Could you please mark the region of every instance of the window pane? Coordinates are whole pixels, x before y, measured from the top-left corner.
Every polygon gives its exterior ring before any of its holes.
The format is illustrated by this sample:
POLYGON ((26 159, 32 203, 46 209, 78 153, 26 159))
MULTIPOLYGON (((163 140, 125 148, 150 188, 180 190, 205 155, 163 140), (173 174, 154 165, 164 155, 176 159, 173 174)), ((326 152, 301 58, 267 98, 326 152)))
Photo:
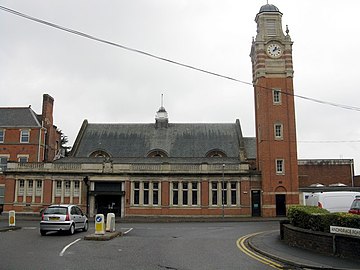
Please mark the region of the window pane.
POLYGON ((137 205, 139 204, 139 190, 134 190, 134 204, 137 205))
POLYGON ((149 204, 149 190, 144 190, 144 203, 145 205, 149 204))
POLYGON ((178 205, 178 182, 174 182, 172 183, 173 189, 173 205, 178 205))
POLYGON ((140 196, 140 182, 136 181, 138 182, 134 182, 134 199, 133 203, 134 205, 138 205, 139 204, 140 196))
POLYGON ((188 205, 188 191, 187 190, 183 190, 183 203, 181 204, 185 205, 188 205))
POLYGON ((173 192, 173 205, 178 205, 178 192, 179 191, 175 190, 173 192))
POLYGON ((25 163, 28 162, 28 158, 26 157, 19 157, 18 161, 21 163, 25 163))
POLYGON ((4 141, 4 130, 0 130, 0 143, 3 143, 4 141))
POLYGON ((21 142, 24 143, 29 142, 29 130, 22 130, 21 133, 21 142))
POLYGON ((192 205, 197 205, 198 204, 197 199, 197 192, 198 191, 194 190, 192 192, 192 205))
POLYGON ((211 183, 212 191, 212 205, 217 205, 218 203, 218 195, 217 184, 219 183, 215 182, 213 182, 211 183))
POLYGON ((231 193, 231 203, 232 205, 236 205, 236 190, 232 190, 231 193))
POLYGON ((158 205, 159 201, 158 203, 158 190, 153 190, 153 205, 158 205))
POLYGON ((0 171, 5 171, 7 167, 7 159, 9 158, 5 157, 0 157, 0 171))

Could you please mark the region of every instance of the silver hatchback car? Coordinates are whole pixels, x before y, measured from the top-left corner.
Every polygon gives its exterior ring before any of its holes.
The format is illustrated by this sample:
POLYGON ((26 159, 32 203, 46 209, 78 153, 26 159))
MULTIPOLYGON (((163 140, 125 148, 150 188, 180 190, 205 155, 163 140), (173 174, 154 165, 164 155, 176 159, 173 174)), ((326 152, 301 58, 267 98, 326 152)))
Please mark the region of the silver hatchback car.
POLYGON ((40 225, 40 233, 44 236, 49 231, 65 231, 72 235, 75 231, 80 229, 84 231, 88 231, 88 219, 81 209, 76 205, 71 205, 65 204, 67 205, 51 205, 43 211, 41 220, 40 225))

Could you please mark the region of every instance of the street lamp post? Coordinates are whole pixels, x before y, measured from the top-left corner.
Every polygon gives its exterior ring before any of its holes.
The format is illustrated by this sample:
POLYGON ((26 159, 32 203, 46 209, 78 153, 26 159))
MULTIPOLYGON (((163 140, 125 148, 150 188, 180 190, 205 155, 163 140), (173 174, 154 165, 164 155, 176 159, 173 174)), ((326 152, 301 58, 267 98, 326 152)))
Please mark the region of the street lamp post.
POLYGON ((222 164, 222 218, 224 218, 225 214, 224 210, 225 211, 224 207, 225 209, 225 188, 224 173, 225 164, 222 164))

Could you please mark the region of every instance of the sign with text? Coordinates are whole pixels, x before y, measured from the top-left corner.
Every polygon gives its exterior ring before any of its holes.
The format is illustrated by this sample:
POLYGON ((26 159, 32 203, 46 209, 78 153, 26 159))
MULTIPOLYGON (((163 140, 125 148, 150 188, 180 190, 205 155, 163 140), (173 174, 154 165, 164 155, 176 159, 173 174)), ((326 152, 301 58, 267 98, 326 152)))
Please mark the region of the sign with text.
POLYGON ((346 227, 330 226, 330 233, 339 234, 354 236, 360 237, 360 229, 350 228, 346 227))

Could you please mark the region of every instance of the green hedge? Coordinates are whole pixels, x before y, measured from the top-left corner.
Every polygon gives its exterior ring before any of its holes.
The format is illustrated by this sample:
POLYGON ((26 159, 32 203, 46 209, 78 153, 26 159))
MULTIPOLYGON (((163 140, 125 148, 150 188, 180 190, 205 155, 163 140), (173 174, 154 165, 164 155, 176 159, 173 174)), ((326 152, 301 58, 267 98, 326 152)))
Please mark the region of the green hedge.
POLYGON ((345 213, 331 213, 324 209, 313 206, 305 206, 299 205, 297 206, 291 206, 288 210, 287 216, 289 220, 291 225, 298 227, 315 231, 329 232, 330 226, 336 226, 345 227, 356 228, 360 229, 360 215, 357 215, 345 213))

